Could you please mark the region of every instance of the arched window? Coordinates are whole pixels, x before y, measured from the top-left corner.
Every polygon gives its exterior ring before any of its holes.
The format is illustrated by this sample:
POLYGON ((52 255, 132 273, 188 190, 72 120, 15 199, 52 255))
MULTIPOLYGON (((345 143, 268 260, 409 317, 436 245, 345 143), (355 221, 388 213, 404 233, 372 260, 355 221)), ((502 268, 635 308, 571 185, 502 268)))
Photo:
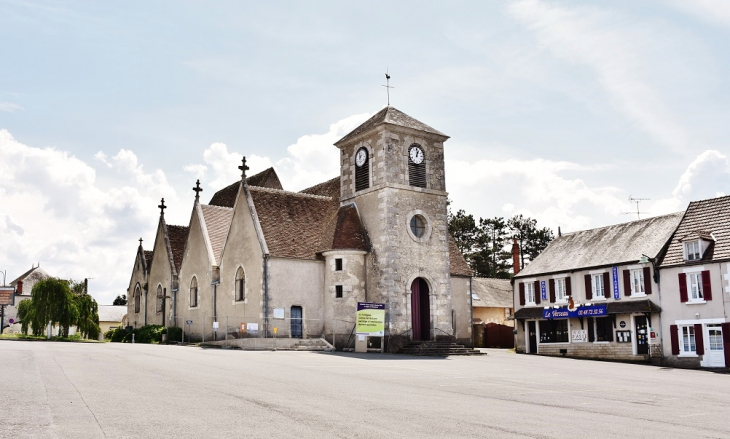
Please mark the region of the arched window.
POLYGON ((360 191, 369 188, 369 170, 370 166, 369 159, 369 153, 366 147, 361 147, 357 152, 355 158, 355 190, 360 191))
POLYGON ((243 268, 239 267, 236 273, 235 282, 235 301, 245 301, 245 278, 243 268))
POLYGON ((141 289, 139 284, 138 283, 135 287, 134 296, 134 310, 135 314, 140 312, 141 304, 141 289))
POLYGON ((158 284, 157 290, 157 294, 156 311, 158 313, 162 312, 164 301, 163 289, 162 289, 161 285, 158 284))
POLYGON ((414 143, 409 147, 408 154, 409 185, 417 187, 425 188, 427 187, 426 174, 426 168, 425 153, 421 145, 414 143))
POLYGON ((190 286, 190 307, 197 307, 198 305, 198 284, 197 279, 194 275, 193 277, 190 286))

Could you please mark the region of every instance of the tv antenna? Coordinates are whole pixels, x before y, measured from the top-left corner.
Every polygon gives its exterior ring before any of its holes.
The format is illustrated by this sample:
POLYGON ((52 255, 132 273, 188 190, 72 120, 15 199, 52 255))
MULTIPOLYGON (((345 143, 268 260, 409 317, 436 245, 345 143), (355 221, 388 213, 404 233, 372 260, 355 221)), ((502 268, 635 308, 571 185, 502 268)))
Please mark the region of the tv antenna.
POLYGON ((636 205, 636 211, 634 212, 625 212, 622 214, 629 214, 631 215, 635 213, 637 215, 637 219, 640 219, 640 214, 649 214, 649 212, 644 212, 640 211, 639 202, 651 200, 648 198, 635 198, 630 195, 628 199, 630 203, 635 203, 636 205))

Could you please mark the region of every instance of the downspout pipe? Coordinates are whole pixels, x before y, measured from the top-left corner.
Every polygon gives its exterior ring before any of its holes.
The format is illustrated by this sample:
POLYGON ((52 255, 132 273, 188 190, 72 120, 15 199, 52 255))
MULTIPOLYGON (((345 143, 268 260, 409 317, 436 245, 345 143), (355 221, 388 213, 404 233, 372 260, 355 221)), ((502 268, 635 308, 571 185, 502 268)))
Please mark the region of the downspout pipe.
POLYGON ((265 337, 268 337, 269 327, 268 317, 269 315, 269 297, 268 268, 269 254, 265 252, 263 261, 264 289, 264 331, 265 337))
MULTIPOLYGON (((213 283, 213 289, 214 287, 213 294, 213 321, 217 323, 217 287, 218 283, 213 283)), ((214 336, 214 340, 217 340, 217 331, 214 331, 213 336, 214 336)))
POLYGON ((146 287, 145 292, 145 305, 144 322, 145 327, 147 324, 148 304, 148 292, 146 287))
POLYGON ((475 334, 474 335, 473 313, 473 294, 472 285, 473 277, 469 276, 469 287, 470 309, 470 314, 469 331, 471 334, 472 343, 472 347, 474 346, 475 342, 474 338, 475 334))

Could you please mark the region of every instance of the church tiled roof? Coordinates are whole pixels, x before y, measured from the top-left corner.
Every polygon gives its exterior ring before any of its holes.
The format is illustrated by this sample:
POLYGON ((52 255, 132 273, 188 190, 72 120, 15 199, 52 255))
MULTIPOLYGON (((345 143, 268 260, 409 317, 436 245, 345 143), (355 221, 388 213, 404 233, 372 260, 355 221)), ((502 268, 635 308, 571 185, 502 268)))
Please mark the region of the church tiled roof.
POLYGON ((154 252, 152 251, 144 251, 144 256, 145 264, 147 272, 149 272, 153 258, 154 252))
MULTIPOLYGON (((282 190, 283 188, 277 175, 273 167, 271 167, 246 179, 248 185, 251 186, 263 187, 282 190)), ((224 207, 233 207, 234 205, 240 184, 240 181, 237 181, 232 184, 216 192, 210 200, 209 205, 214 205, 224 207)))
POLYGON ((366 230, 353 203, 339 208, 336 215, 331 218, 328 225, 325 230, 322 242, 322 251, 331 250, 357 250, 370 251, 370 241, 366 230))
POLYGON ((203 214, 214 257, 217 264, 220 264, 221 256, 233 214, 233 209, 225 207, 205 205, 201 205, 201 209, 203 214))
POLYGON ((179 273, 183 255, 187 239, 189 227, 185 226, 171 225, 167 225, 167 233, 170 244, 176 271, 179 273))
POLYGON ((299 192, 302 193, 331 197, 339 201, 340 193, 340 177, 338 176, 329 180, 306 189, 299 192))
POLYGON ((317 258, 316 253, 323 248, 322 241, 325 229, 338 207, 338 200, 328 197, 309 194, 289 192, 252 186, 249 187, 256 211, 269 251, 272 256, 311 259, 317 258))
POLYGON ((700 238, 710 242, 709 246, 702 256, 702 261, 714 261, 730 259, 730 196, 726 196, 691 202, 688 207, 672 238, 660 266, 678 265, 684 263, 683 241, 695 240, 700 238))
POLYGON ((348 141, 382 124, 390 124, 414 129, 443 136, 449 138, 445 134, 413 118, 391 106, 387 106, 334 144, 336 145, 348 141))
POLYGON ((450 274, 460 276, 472 276, 473 272, 465 260, 461 252, 458 248, 453 237, 449 234, 449 250, 450 270, 450 274))

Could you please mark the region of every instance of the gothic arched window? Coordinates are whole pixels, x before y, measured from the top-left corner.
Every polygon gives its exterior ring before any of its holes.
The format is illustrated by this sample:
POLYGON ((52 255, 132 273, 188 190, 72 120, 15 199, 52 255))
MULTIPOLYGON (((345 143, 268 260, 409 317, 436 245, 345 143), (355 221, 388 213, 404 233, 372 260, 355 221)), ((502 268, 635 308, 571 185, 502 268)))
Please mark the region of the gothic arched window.
POLYGON ((369 170, 370 166, 368 148, 362 147, 357 152, 355 158, 355 190, 360 191, 369 188, 370 180, 370 176, 369 170))
POLYGON ((408 154, 408 163, 409 185, 418 187, 427 188, 425 153, 421 145, 414 143, 409 147, 408 154))
POLYGON ((140 312, 141 304, 141 289, 139 283, 135 286, 134 297, 134 310, 135 314, 140 312))
POLYGON ((194 275, 193 277, 190 286, 190 307, 197 307, 198 305, 198 284, 197 279, 194 275))
POLYGON ((157 291, 156 312, 158 313, 162 312, 164 301, 163 289, 162 289, 161 285, 158 284, 157 291))
POLYGON ((235 282, 235 301, 245 301, 245 277, 244 272, 242 267, 239 267, 236 273, 235 282))

